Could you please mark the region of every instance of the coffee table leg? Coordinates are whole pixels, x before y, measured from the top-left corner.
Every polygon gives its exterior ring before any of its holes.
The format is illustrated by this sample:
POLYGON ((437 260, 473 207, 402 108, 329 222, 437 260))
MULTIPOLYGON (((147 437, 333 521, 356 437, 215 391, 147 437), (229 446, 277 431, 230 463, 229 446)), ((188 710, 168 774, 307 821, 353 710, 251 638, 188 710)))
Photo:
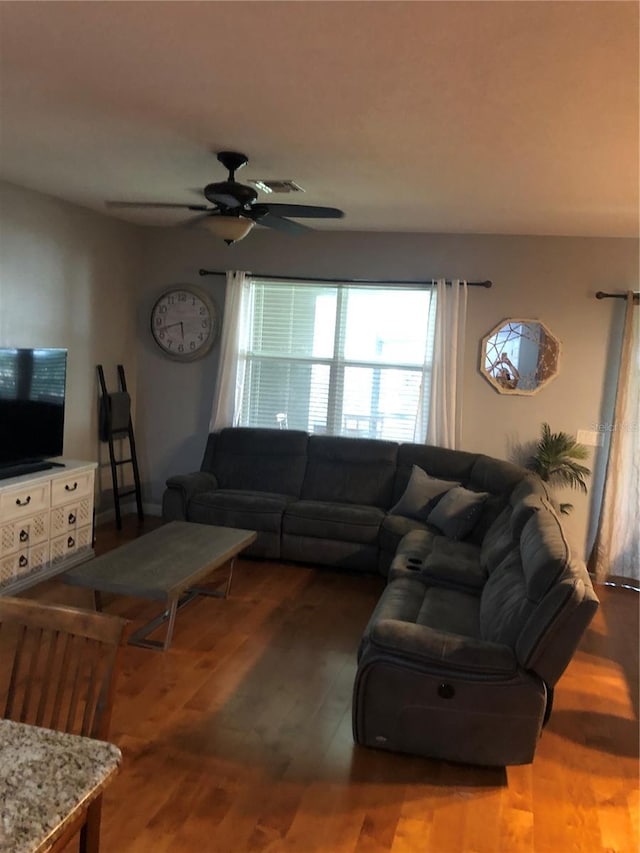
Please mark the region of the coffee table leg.
POLYGON ((234 569, 235 557, 229 561, 229 568, 228 575, 224 590, 204 587, 190 587, 180 599, 176 598, 171 601, 168 608, 157 617, 139 628, 131 634, 128 644, 145 648, 167 650, 172 640, 177 610, 187 604, 197 596, 202 595, 220 598, 227 598, 230 592, 234 569), (147 637, 164 622, 168 622, 165 638, 163 642, 150 639, 147 637))
POLYGON ((174 599, 171 603, 169 610, 167 629, 163 646, 163 650, 166 650, 170 645, 172 639, 175 623, 176 614, 178 606, 178 600, 174 599))
POLYGON ((175 598, 169 602, 169 607, 159 615, 133 632, 128 640, 128 644, 145 648, 167 650, 171 643, 174 629, 177 610, 187 604, 196 597, 197 593, 189 590, 181 599, 175 598), (151 640, 147 637, 166 621, 168 623, 164 641, 151 640))
POLYGON ((221 598, 227 598, 230 593, 233 575, 233 570, 235 562, 235 556, 229 562, 229 568, 228 575, 224 590, 198 586, 189 588, 188 592, 200 595, 221 598))

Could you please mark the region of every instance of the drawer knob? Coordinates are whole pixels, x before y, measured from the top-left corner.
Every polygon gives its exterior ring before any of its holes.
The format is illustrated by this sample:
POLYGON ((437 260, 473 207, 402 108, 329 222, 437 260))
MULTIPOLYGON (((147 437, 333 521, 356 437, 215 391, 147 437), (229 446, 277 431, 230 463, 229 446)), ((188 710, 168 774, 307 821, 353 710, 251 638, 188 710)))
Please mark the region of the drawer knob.
POLYGON ((73 486, 68 485, 70 484, 65 484, 65 490, 69 492, 72 492, 76 490, 78 486, 78 482, 74 482, 73 486))
POLYGON ((21 529, 19 535, 19 540, 20 542, 24 542, 28 541, 29 537, 28 533, 25 529, 21 529))
POLYGON ((28 560, 26 556, 22 555, 21 555, 19 559, 19 566, 22 568, 28 565, 28 560))
POLYGON ((74 524, 76 521, 76 517, 74 513, 69 513, 68 519, 68 523, 70 524, 74 524))
POLYGON ((454 697, 455 693, 455 688, 451 685, 447 683, 441 683, 438 687, 438 695, 442 698, 446 699, 450 699, 454 697))
POLYGON ((16 505, 19 506, 28 506, 31 501, 31 495, 27 496, 25 500, 23 501, 19 498, 16 499, 16 505))
POLYGON ((69 536, 67 542, 68 547, 70 548, 74 547, 75 543, 75 541, 73 537, 71 536, 69 536))

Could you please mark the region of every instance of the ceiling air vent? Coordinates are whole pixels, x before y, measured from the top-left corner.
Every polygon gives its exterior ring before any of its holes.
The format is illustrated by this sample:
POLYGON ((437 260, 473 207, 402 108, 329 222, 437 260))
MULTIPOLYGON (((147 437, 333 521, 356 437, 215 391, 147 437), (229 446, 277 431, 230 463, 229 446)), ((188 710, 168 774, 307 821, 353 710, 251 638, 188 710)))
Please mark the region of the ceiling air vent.
POLYGON ((276 180, 262 179, 254 179, 247 182, 253 185, 260 191, 267 194, 274 193, 289 193, 306 192, 303 188, 294 181, 289 179, 276 180))

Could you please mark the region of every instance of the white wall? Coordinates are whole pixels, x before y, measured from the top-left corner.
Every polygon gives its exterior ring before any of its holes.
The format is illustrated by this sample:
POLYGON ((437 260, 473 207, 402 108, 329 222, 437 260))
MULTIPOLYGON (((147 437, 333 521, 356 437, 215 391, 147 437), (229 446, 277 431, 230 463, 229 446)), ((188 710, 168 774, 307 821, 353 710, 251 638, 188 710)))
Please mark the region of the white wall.
MULTIPOLYGON (((159 503, 167 476, 199 468, 207 433, 218 360, 218 346, 201 361, 178 365, 164 357, 147 332, 152 302, 165 287, 179 283, 199 284, 223 307, 224 278, 198 276, 199 267, 218 269, 237 268, 264 274, 337 277, 404 278, 458 277, 470 280, 493 279, 492 290, 472 289, 470 293, 464 384, 463 448, 515 460, 522 446, 535 440, 544 420, 554 429, 574 433, 607 420, 613 400, 612 366, 617 350, 621 315, 620 300, 597 301, 594 292, 638 287, 638 242, 634 240, 457 235, 321 232, 294 238, 257 228, 246 240, 229 248, 202 231, 146 229, 144 233, 144 270, 140 280, 138 324, 139 342, 139 432, 143 439, 146 471, 150 472, 149 499, 159 503), (480 341, 499 321, 509 316, 542 319, 562 343, 559 375, 537 395, 529 397, 499 395, 479 373, 480 341)), ((599 499, 600 482, 596 480, 588 498, 575 493, 561 496, 575 503, 575 511, 566 521, 577 550, 586 551, 590 538, 590 501, 599 499)))
MULTIPOLYGON (((66 408, 65 412, 64 455, 69 458, 97 460, 104 447, 100 448, 97 436, 97 391, 96 364, 103 363, 111 386, 115 391, 116 363, 123 363, 135 400, 137 337, 135 322, 136 291, 140 242, 134 229, 109 218, 37 193, 0 182, 0 346, 31 347, 63 347, 68 349, 66 408)), ((100 486, 110 490, 110 473, 101 470, 100 486)))

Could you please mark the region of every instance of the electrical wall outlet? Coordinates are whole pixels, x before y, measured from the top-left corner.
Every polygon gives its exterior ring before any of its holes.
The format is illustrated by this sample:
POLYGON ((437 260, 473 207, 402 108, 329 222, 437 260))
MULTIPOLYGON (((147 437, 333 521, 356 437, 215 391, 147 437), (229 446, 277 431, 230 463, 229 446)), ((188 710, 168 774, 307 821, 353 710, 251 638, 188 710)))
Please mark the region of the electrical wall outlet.
POLYGON ((602 446, 603 444, 604 435, 601 431, 593 430, 578 430, 576 438, 577 442, 586 446, 602 446))

